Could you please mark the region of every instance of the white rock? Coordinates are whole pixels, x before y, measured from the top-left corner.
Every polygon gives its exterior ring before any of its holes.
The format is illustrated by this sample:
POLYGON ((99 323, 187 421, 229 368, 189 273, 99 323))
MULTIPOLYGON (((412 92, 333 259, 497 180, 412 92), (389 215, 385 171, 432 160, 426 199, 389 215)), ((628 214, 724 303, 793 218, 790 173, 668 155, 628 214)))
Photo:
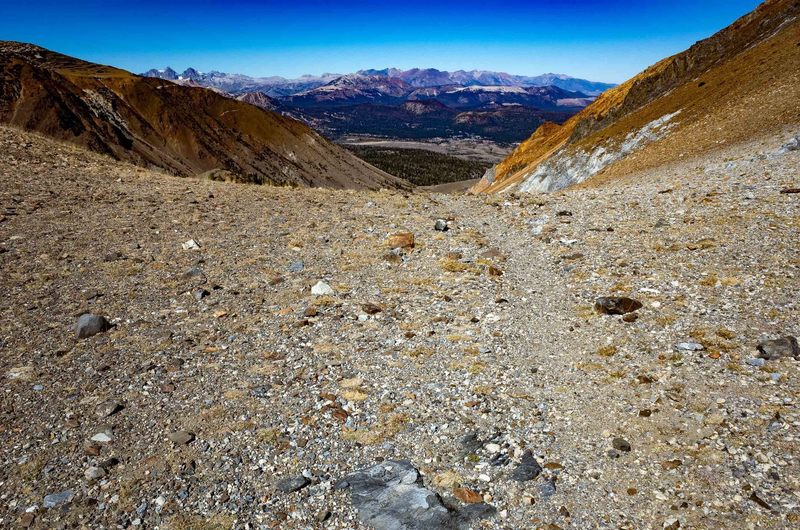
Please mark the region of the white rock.
POLYGON ((182 244, 183 251, 184 250, 199 250, 200 246, 198 242, 193 239, 190 239, 182 244))
POLYGON ((34 372, 34 367, 29 365, 27 366, 19 366, 11 368, 6 374, 9 380, 17 380, 28 381, 32 379, 34 372))
POLYGON ((485 446, 486 450, 490 452, 491 453, 497 453, 501 450, 500 445, 494 443, 490 443, 485 446))
POLYGON ((108 433, 104 432, 100 432, 91 437, 91 440, 97 442, 102 443, 106 443, 111 442, 112 438, 108 433))
POLYGON ((318 283, 314 285, 311 289, 311 294, 317 296, 334 295, 335 293, 334 289, 329 285, 323 281, 319 281, 318 283))

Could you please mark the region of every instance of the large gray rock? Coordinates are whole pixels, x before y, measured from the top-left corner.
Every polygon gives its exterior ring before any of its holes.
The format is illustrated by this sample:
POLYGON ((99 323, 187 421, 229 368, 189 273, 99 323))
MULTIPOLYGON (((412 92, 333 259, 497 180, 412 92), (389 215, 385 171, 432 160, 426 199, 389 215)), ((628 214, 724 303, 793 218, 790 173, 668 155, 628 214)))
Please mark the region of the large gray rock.
POLYGON ((510 476, 513 481, 524 482, 532 480, 538 477, 543 470, 536 460, 531 451, 525 451, 521 459, 521 462, 513 471, 510 476))
POLYGON ((791 139, 786 143, 778 150, 779 154, 785 154, 794 151, 800 150, 800 135, 791 139))
POLYGON ((75 327, 76 335, 78 339, 88 338, 99 333, 107 331, 113 326, 105 317, 99 315, 89 314, 82 314, 79 318, 75 327))
POLYGON ((276 484, 276 489, 284 493, 290 493, 298 491, 309 485, 311 481, 303 475, 300 475, 295 477, 289 477, 279 480, 276 484))
POLYGON ((434 492, 424 487, 420 473, 407 461, 386 461, 369 468, 350 474, 339 483, 336 488, 350 488, 353 505, 357 508, 360 520, 365 524, 377 530, 418 530, 457 529, 469 526, 469 521, 476 517, 482 517, 493 513, 494 509, 486 504, 471 505, 460 511, 445 506, 441 498, 434 492))
POLYGON ((68 489, 58 493, 53 493, 45 496, 43 500, 43 504, 44 508, 48 509, 57 507, 72 501, 74 497, 74 492, 68 489))

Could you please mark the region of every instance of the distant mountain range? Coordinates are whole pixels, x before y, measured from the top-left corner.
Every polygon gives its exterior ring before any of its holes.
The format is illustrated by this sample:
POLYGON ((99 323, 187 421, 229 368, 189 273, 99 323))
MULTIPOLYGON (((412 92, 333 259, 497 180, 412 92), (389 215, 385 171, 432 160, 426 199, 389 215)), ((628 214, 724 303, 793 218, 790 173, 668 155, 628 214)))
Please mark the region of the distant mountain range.
POLYGON ((475 70, 469 71, 460 70, 452 72, 442 71, 433 68, 402 70, 394 68, 360 70, 352 75, 325 73, 319 76, 308 75, 295 79, 288 79, 276 76, 270 77, 252 77, 240 74, 231 74, 215 71, 204 73, 199 72, 192 67, 179 74, 169 66, 162 70, 152 69, 140 75, 180 82, 190 82, 209 88, 213 88, 236 95, 246 92, 260 91, 272 97, 280 97, 293 95, 325 85, 342 77, 361 77, 391 79, 399 79, 412 88, 423 88, 443 86, 505 86, 528 87, 553 86, 566 90, 595 96, 616 85, 575 78, 562 74, 545 74, 537 76, 513 75, 501 72, 475 70))
POLYGON ((320 76, 304 76, 298 79, 287 79, 280 77, 252 77, 215 71, 202 73, 190 68, 179 74, 170 68, 145 72, 144 76, 168 80, 181 85, 205 87, 255 105, 301 120, 334 139, 349 135, 361 135, 408 139, 427 139, 444 137, 477 136, 501 143, 515 143, 527 137, 532 129, 547 121, 561 123, 593 101, 597 94, 615 85, 579 79, 560 74, 546 74, 534 77, 479 70, 450 72, 433 69, 398 69, 366 70, 344 75, 326 73, 320 76))

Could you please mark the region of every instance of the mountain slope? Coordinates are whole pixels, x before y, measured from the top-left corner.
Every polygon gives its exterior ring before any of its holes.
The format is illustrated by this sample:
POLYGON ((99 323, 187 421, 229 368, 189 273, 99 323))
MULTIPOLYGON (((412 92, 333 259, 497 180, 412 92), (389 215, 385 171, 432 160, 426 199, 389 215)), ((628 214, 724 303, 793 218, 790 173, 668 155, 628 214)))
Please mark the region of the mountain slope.
POLYGON ((609 178, 629 170, 653 167, 675 157, 702 153, 723 144, 753 137, 767 131, 800 123, 800 50, 798 42, 800 3, 795 0, 770 0, 715 35, 696 44, 686 51, 663 60, 625 83, 604 93, 594 102, 561 126, 549 124, 540 128, 505 160, 491 170, 472 191, 496 192, 518 185, 521 191, 550 191, 581 182, 600 173, 609 178))
POLYGON ((344 188, 404 187, 406 183, 370 166, 346 151, 332 144, 303 124, 249 104, 228 98, 206 89, 181 86, 163 80, 140 77, 115 68, 88 63, 27 44, 0 41, 0 121, 78 144, 119 159, 146 166, 155 166, 177 175, 188 176, 219 168, 227 170, 247 182, 344 188))

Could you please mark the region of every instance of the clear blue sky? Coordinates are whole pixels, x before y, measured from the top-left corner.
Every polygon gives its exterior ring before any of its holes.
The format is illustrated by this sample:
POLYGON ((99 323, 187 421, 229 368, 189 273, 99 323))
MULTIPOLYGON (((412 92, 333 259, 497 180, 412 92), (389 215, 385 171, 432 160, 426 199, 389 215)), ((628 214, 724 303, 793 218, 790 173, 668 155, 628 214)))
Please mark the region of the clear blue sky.
POLYGON ((619 0, 487 1, 460 0, 394 1, 219 1, 78 1, 0 0, 0 39, 30 42, 70 55, 139 72, 168 64, 179 71, 191 65, 202 71, 217 70, 255 75, 297 76, 306 73, 345 73, 364 68, 401 67, 433 67, 441 69, 483 69, 530 75, 553 71, 596 80, 620 82, 663 57, 680 51, 725 26, 758 5, 757 0, 619 0))

